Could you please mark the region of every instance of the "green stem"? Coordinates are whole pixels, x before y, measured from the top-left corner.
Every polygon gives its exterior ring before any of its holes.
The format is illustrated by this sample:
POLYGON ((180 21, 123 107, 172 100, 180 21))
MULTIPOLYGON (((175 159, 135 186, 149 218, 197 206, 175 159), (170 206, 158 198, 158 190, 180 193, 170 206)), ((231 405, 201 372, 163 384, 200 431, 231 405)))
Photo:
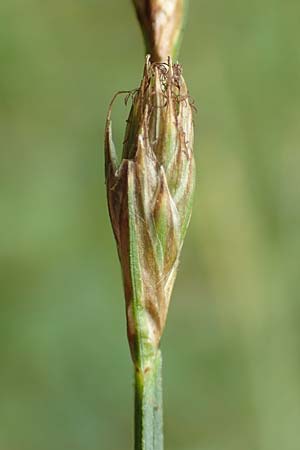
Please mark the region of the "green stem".
POLYGON ((158 350, 152 365, 143 372, 137 369, 135 373, 135 450, 163 450, 163 416, 162 393, 162 359, 160 350, 158 350))

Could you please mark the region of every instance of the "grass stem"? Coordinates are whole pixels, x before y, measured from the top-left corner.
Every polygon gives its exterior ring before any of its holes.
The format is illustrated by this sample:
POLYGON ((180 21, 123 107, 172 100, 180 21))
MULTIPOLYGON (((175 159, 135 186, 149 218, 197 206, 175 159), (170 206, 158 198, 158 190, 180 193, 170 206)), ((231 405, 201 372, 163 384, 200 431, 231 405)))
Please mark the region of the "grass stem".
POLYGON ((162 359, 160 350, 158 350, 152 366, 147 368, 144 372, 136 370, 135 375, 135 450, 163 450, 163 416, 162 393, 162 359))

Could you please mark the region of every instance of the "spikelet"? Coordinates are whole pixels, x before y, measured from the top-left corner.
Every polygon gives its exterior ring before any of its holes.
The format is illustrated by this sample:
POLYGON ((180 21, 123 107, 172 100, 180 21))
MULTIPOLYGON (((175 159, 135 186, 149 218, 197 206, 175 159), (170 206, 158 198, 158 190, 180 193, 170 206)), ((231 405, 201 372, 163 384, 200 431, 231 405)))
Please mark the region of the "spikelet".
POLYGON ((141 87, 133 93, 133 101, 127 124, 123 148, 122 161, 118 164, 112 138, 111 106, 108 113, 105 138, 106 174, 107 197, 110 216, 122 269, 126 303, 128 337, 133 360, 136 366, 144 370, 155 356, 165 324, 172 290, 176 275, 180 253, 191 214, 192 202, 195 180, 195 170, 193 154, 193 119, 189 96, 180 65, 172 63, 170 57, 167 63, 152 63, 147 55, 141 87))

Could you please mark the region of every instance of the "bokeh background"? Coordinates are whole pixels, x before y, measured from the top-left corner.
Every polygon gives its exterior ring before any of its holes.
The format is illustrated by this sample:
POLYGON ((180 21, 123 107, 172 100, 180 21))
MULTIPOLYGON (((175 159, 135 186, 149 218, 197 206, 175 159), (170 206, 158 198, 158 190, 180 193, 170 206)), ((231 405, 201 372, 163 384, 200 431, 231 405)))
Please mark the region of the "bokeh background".
MULTIPOLYGON (((142 73, 143 47, 141 35, 129 0, 2 0, 0 4, 0 415, 0 450, 128 450, 132 449, 133 407, 132 369, 125 333, 125 317, 120 271, 106 207, 103 171, 103 130, 108 103, 116 90, 137 88, 142 73)), ((300 270, 300 197, 299 180, 300 102, 299 1, 255 0, 249 2, 192 0, 181 56, 185 76, 197 105, 195 149, 198 167, 198 182, 193 217, 187 237, 163 343, 166 450, 298 450, 300 446, 300 270)), ((114 138, 120 148, 127 111, 121 99, 114 108, 114 138)))

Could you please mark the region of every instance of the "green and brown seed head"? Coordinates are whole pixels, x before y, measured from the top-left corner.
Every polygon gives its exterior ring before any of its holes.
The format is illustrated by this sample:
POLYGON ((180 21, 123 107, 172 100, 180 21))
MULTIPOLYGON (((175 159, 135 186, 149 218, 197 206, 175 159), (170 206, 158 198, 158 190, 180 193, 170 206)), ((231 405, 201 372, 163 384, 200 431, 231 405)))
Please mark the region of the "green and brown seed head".
POLYGON ((126 301, 128 336, 134 363, 141 365, 140 354, 150 358, 158 347, 166 319, 171 294, 176 275, 180 252, 191 214, 195 175, 193 152, 193 125, 192 110, 186 85, 181 72, 181 66, 172 64, 170 59, 165 63, 151 63, 147 56, 141 87, 133 94, 133 102, 127 124, 121 164, 118 164, 112 140, 111 119, 111 109, 107 118, 105 143, 106 155, 106 177, 108 205, 122 269, 126 301))

